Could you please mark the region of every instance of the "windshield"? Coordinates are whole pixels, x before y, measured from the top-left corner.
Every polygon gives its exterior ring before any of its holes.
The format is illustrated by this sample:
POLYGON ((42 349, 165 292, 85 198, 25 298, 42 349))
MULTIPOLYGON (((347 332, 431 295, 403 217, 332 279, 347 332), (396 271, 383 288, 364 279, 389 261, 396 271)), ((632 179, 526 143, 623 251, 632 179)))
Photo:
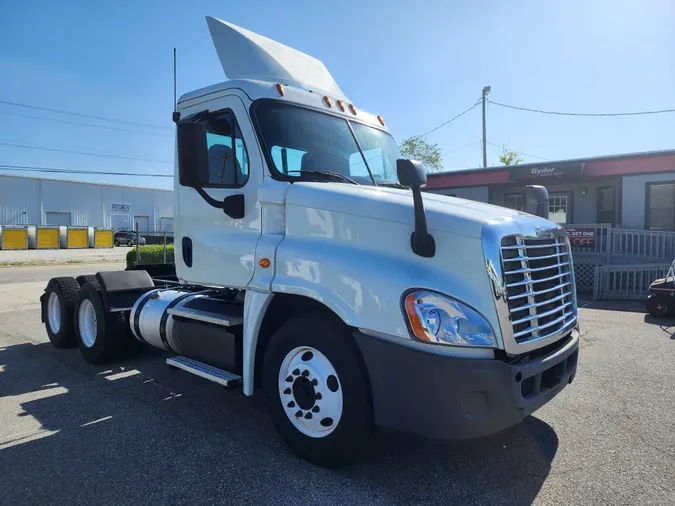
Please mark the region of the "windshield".
POLYGON ((266 101, 256 106, 255 113, 262 136, 262 140, 276 171, 286 177, 292 179, 355 182, 368 185, 377 184, 397 183, 396 160, 401 157, 393 138, 387 133, 343 118, 280 102, 266 101), (318 178, 317 172, 325 173, 329 178, 318 178))

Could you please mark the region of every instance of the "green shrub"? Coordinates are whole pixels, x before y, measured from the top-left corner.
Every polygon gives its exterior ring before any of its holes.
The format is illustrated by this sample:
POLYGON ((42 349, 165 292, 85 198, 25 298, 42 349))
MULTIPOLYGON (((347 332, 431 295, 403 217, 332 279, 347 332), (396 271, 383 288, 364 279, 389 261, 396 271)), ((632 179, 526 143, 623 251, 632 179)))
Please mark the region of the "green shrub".
MULTIPOLYGON (((146 245, 144 246, 140 246, 140 264, 159 264, 164 263, 164 245, 146 245)), ((132 266, 136 264, 136 248, 134 247, 126 254, 126 260, 127 266, 132 266)), ((174 245, 169 243, 166 247, 166 263, 174 263, 174 245)))

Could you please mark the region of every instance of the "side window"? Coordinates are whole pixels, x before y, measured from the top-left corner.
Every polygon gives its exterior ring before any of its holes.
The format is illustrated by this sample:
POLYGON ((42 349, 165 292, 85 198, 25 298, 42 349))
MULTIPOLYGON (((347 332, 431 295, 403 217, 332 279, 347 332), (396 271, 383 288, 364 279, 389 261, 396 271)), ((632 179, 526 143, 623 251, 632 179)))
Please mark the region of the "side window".
POLYGON ((207 186, 221 186, 240 187, 245 185, 249 176, 249 162, 246 148, 241 131, 234 115, 229 109, 211 114, 206 124, 207 130, 206 138, 208 150, 209 170, 209 180, 207 186))

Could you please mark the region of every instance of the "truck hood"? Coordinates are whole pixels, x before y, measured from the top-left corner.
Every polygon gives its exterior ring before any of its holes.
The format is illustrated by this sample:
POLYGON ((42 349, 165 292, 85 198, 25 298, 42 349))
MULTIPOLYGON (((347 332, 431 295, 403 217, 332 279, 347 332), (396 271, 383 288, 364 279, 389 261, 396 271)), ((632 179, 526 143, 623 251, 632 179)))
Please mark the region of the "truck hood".
MULTIPOLYGON (((411 191, 405 189, 336 183, 296 182, 289 187, 286 196, 286 205, 350 214, 405 224, 412 227, 414 223, 413 209, 414 205, 411 191)), ((433 193, 423 193, 423 198, 429 230, 438 230, 480 239, 483 226, 486 222, 531 218, 537 220, 542 219, 528 214, 502 207, 433 193)))

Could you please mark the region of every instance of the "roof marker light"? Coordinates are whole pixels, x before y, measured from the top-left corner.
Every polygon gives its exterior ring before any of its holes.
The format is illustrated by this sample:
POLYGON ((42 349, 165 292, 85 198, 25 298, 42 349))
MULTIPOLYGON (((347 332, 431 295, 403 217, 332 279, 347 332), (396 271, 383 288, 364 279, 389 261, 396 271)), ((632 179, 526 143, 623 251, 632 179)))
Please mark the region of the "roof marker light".
POLYGON ((382 116, 381 115, 377 115, 377 118, 379 122, 382 126, 385 126, 385 122, 382 116))
POLYGON ((326 105, 330 108, 332 108, 332 102, 330 98, 327 95, 323 97, 323 99, 326 105))
POLYGON ((349 104, 349 108, 353 115, 357 115, 357 111, 354 105, 353 104, 349 104))
POLYGON ((337 102, 336 102, 339 109, 344 112, 346 109, 344 102, 341 100, 337 100, 337 102))
POLYGON ((280 83, 276 83, 276 88, 279 94, 279 95, 283 97, 285 94, 285 92, 282 84, 280 83))

